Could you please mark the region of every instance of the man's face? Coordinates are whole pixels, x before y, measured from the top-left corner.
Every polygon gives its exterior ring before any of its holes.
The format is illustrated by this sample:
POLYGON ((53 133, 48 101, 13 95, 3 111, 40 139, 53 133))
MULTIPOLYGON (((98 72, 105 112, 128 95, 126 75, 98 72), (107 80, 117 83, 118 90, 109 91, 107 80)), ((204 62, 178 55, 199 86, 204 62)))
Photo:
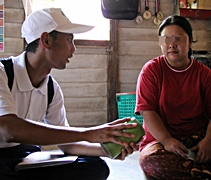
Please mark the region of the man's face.
POLYGON ((58 32, 56 36, 56 38, 51 37, 51 43, 49 47, 49 61, 53 67, 50 68, 63 69, 65 68, 67 63, 69 63, 70 58, 74 57, 73 56, 74 51, 75 53, 76 47, 75 49, 73 34, 63 33, 58 32))

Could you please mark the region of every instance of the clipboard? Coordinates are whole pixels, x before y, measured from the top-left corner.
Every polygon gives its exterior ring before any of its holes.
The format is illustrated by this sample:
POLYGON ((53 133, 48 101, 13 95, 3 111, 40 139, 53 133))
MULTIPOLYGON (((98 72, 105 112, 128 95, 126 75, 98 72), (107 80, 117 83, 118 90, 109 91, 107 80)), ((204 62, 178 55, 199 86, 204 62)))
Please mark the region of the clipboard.
POLYGON ((33 168, 37 168, 51 166, 62 165, 70 163, 73 163, 78 157, 79 156, 74 156, 66 155, 61 151, 43 151, 39 152, 36 152, 32 153, 23 159, 23 161, 16 165, 18 166, 15 167, 15 171, 19 171, 21 170, 33 168))

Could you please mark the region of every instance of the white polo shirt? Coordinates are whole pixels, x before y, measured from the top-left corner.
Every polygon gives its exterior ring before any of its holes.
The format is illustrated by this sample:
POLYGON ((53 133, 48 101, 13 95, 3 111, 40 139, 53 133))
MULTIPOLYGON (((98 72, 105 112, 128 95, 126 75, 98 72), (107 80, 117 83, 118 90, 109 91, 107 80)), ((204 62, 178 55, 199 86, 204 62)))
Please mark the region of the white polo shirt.
MULTIPOLYGON (((14 71, 14 79, 11 93, 7 84, 8 79, 3 66, 0 62, 0 116, 8 114, 17 114, 21 118, 28 119, 53 125, 64 126, 69 126, 66 117, 66 113, 64 105, 64 101, 63 94, 59 85, 53 78, 54 91, 54 95, 51 104, 47 108, 48 97, 47 90, 48 90, 47 86, 49 75, 47 75, 42 83, 39 88, 33 87, 27 73, 25 62, 25 52, 16 57, 12 57, 13 61, 14 71)), ((0 147, 8 147, 13 146, 18 144, 16 143, 5 143, 0 139, 0 147)))

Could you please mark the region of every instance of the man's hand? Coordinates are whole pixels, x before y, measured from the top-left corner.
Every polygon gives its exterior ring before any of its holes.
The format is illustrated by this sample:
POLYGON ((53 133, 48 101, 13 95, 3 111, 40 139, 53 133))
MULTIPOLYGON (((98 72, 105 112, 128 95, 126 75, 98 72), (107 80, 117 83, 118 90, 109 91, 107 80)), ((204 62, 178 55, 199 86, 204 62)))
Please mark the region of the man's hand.
POLYGON ((138 145, 133 142, 130 142, 125 148, 125 150, 123 147, 122 152, 119 156, 118 156, 114 159, 123 160, 127 157, 127 156, 131 154, 135 151, 138 151, 139 147, 138 145))
POLYGON ((130 123, 126 124, 126 122, 130 120, 130 118, 126 118, 122 119, 119 119, 109 123, 104 124, 99 126, 88 128, 88 129, 85 133, 87 137, 86 137, 88 142, 96 142, 100 143, 111 142, 122 145, 126 147, 129 145, 127 143, 122 141, 117 138, 119 136, 121 136, 129 138, 134 138, 135 135, 131 133, 128 133, 123 131, 124 129, 133 128, 137 126, 137 124, 135 123, 130 123))

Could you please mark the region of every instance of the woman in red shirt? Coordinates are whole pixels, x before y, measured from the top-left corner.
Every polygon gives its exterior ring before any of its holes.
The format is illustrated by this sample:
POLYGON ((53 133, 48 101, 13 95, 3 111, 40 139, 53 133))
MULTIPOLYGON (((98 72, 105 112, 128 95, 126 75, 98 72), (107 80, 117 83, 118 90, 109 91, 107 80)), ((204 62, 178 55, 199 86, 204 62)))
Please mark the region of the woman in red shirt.
POLYGON ((136 91, 137 99, 135 112, 142 115, 144 119, 144 126, 146 134, 140 146, 141 153, 139 162, 141 167, 147 176, 162 179, 172 180, 173 179, 185 180, 194 179, 211 179, 211 121, 211 70, 206 66, 191 58, 191 48, 193 41, 192 32, 192 28, 189 22, 183 17, 175 15, 166 18, 161 24, 159 28, 159 43, 163 55, 155 58, 147 62, 143 68, 138 78, 136 91))

